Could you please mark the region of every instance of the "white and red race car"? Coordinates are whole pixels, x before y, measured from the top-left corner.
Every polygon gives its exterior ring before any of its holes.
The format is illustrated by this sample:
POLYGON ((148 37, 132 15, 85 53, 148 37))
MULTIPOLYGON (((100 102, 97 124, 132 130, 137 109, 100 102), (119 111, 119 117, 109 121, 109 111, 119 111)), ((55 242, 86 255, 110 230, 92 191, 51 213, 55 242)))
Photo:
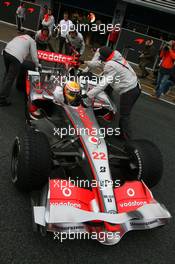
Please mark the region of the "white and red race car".
MULTIPOLYGON (((71 106, 54 98, 53 93, 53 88, 44 87, 40 84, 39 90, 36 86, 36 76, 40 76, 39 81, 41 83, 42 75, 48 75, 48 71, 44 68, 42 73, 29 72, 27 88, 28 88, 28 96, 30 104, 34 105, 36 100, 50 101, 54 109, 51 116, 44 115, 39 119, 30 121, 23 136, 17 137, 14 142, 12 156, 12 181, 21 191, 31 191, 34 228, 44 233, 48 231, 60 233, 70 231, 75 233, 82 232, 97 234, 97 240, 103 244, 110 245, 118 243, 125 233, 131 230, 150 229, 167 224, 172 217, 166 208, 154 198, 150 189, 158 183, 161 178, 163 170, 163 163, 160 151, 153 143, 147 140, 133 140, 120 144, 117 138, 114 143, 101 135, 100 128, 94 108, 105 108, 111 113, 116 111, 111 101, 106 94, 102 94, 102 98, 96 98, 94 104, 86 107, 81 103, 76 106, 71 106), (72 134, 60 133, 61 129, 69 128, 77 132, 72 134), (78 128, 86 132, 84 133, 77 133, 78 128), (102 231, 105 235, 105 239, 100 236, 102 231)), ((59 76, 59 69, 50 70, 49 74, 59 76)), ((51 60, 55 62, 55 57, 55 53, 51 60)), ((45 58, 49 56, 46 51, 45 58)), ((88 84, 85 89, 90 89, 88 84)))

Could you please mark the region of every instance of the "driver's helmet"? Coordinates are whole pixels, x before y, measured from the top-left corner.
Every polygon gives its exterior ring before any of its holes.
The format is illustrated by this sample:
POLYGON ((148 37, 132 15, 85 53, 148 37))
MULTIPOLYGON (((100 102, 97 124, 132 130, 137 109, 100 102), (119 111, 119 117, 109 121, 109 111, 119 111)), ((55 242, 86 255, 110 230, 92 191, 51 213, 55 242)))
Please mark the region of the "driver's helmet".
POLYGON ((81 90, 80 86, 77 82, 73 81, 68 81, 64 87, 64 96, 66 103, 70 105, 75 106, 79 104, 80 104, 80 100, 81 90))

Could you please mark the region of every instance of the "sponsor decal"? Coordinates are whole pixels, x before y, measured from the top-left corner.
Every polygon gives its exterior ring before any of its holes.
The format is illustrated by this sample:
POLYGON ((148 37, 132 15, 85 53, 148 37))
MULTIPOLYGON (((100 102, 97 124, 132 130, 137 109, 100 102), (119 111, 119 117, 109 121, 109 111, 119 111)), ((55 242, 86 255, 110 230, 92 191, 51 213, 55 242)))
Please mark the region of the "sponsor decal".
POLYGON ((65 197, 70 197, 72 193, 71 189, 66 187, 62 189, 62 192, 65 197))
POLYGON ((8 1, 4 1, 6 2, 3 2, 3 5, 7 7, 10 7, 8 6, 12 5, 12 3, 8 1))
POLYGON ((77 208, 81 208, 81 204, 79 203, 74 203, 69 201, 67 202, 51 202, 50 205, 63 206, 71 206, 77 208))
POLYGON ((27 9, 28 13, 32 14, 35 10, 35 9, 31 7, 27 9))
POLYGON ((144 43, 145 40, 142 38, 138 38, 133 41, 140 45, 144 43))
POLYGON ((106 155, 106 153, 102 152, 92 152, 93 159, 96 160, 107 160, 106 155))
POLYGON ((92 12, 90 12, 87 17, 89 22, 92 23, 95 21, 96 17, 94 13, 92 12))
POLYGON ((117 214, 117 211, 113 210, 110 210, 106 213, 113 214, 117 214))
POLYGON ((127 195, 130 197, 132 197, 136 194, 135 193, 134 189, 130 188, 127 189, 127 195))
POLYGON ((136 225, 134 226, 141 225, 146 225, 144 226, 149 225, 156 223, 157 223, 157 220, 152 220, 154 221, 144 222, 139 223, 135 222, 130 222, 131 227, 132 226, 136 225))
POLYGON ((38 57, 40 60, 44 60, 50 62, 60 63, 69 65, 73 65, 76 66, 77 64, 77 62, 76 62, 74 57, 73 56, 69 56, 57 53, 44 51, 40 50, 38 50, 38 57))
POLYGON ((124 202, 119 204, 121 208, 122 206, 122 208, 125 207, 133 207, 138 206, 139 207, 144 205, 148 203, 145 201, 131 201, 133 202, 129 201, 131 202, 124 202))
POLYGON ((141 179, 142 171, 142 162, 138 151, 137 148, 134 152, 137 157, 138 161, 139 168, 138 179, 139 181, 141 179))
POLYGON ((90 143, 97 145, 99 145, 101 143, 99 138, 91 136, 88 138, 88 139, 90 143))
POLYGON ((84 107, 80 106, 77 108, 77 111, 82 122, 86 128, 88 128, 89 131, 88 131, 90 135, 94 136, 93 135, 93 124, 94 124, 90 119, 86 112, 85 111, 84 107))

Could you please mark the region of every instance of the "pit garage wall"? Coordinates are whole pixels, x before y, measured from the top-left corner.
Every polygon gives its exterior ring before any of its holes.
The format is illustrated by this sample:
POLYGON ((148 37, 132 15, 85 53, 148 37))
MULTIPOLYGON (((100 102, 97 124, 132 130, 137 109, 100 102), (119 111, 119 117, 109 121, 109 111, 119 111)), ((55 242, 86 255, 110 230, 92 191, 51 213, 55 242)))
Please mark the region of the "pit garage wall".
MULTIPOLYGON (((154 41, 154 46, 157 52, 157 56, 158 58, 159 51, 162 45, 162 41, 159 39, 154 38, 149 36, 126 29, 122 28, 121 33, 120 31, 120 36, 117 43, 117 48, 128 61, 138 64, 139 62, 139 57, 144 46, 144 41, 148 39, 153 39, 154 41)), ((157 58, 155 58, 155 60, 149 67, 152 69, 154 69, 155 63, 156 65, 157 58)))
MULTIPOLYGON (((19 5, 19 1, 15 0, 0 0, 0 21, 2 21, 13 24, 16 24, 16 10, 19 5)), ((26 18, 24 22, 23 27, 29 29, 36 31, 38 27, 39 23, 40 10, 40 6, 36 4, 29 2, 22 1, 25 3, 26 13, 26 18)))

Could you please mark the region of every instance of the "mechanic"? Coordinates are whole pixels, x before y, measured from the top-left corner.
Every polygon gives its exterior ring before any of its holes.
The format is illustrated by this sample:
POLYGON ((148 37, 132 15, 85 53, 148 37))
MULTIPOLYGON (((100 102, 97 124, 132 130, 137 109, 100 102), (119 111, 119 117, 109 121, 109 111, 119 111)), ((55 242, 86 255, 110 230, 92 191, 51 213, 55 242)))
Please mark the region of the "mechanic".
POLYGON ((48 47, 50 51, 53 52, 54 52, 54 50, 49 42, 50 38, 51 38, 51 34, 48 28, 47 27, 43 27, 42 29, 36 32, 35 39, 38 51, 39 50, 46 50, 48 47))
POLYGON ((121 134, 120 135, 121 138, 126 140, 131 138, 130 117, 131 111, 141 92, 140 85, 137 78, 136 74, 132 68, 126 60, 122 56, 118 51, 114 51, 110 48, 104 46, 96 51, 92 61, 85 61, 89 68, 95 68, 99 66, 103 66, 103 82, 98 83, 97 87, 91 90, 86 94, 82 97, 86 99, 90 98, 92 99, 98 94, 110 85, 116 93, 117 92, 120 96, 120 116, 119 125, 121 134))
POLYGON ((63 52, 63 48, 65 45, 65 54, 66 52, 66 35, 69 31, 71 26, 73 26, 73 24, 71 20, 69 20, 69 18, 68 13, 64 13, 64 18, 62 19, 57 27, 58 31, 57 38, 59 37, 59 53, 62 53, 63 52))
POLYGON ((150 64, 154 62, 156 54, 156 51, 154 45, 154 41, 151 39, 147 39, 145 43, 144 49, 143 50, 139 58, 139 66, 141 73, 140 78, 146 78, 149 74, 149 73, 146 69, 150 64))
POLYGON ((52 33, 54 26, 55 20, 53 14, 52 16, 52 11, 49 7, 48 12, 48 13, 44 15, 44 18, 42 22, 42 26, 44 27, 48 27, 49 30, 51 35, 52 35, 52 33))
POLYGON ((17 8, 16 13, 16 19, 18 31, 22 32, 23 30, 21 28, 25 18, 25 11, 26 13, 25 5, 24 3, 20 3, 22 4, 17 8))
POLYGON ((66 46, 67 52, 68 55, 72 55, 75 51, 81 55, 83 55, 83 54, 85 50, 85 44, 82 34, 76 31, 77 30, 73 27, 71 27, 69 32, 67 33, 66 38, 66 44, 67 42, 66 46))
POLYGON ((35 64, 36 68, 40 67, 39 61, 37 55, 36 41, 31 37, 34 37, 34 33, 30 32, 27 32, 27 34, 15 37, 8 43, 3 51, 4 64, 5 64, 6 71, 4 76, 2 90, 1 88, 0 95, 0 106, 7 106, 11 104, 11 102, 10 98, 12 86, 15 80, 18 76, 20 72, 21 69, 25 63, 25 58, 29 55, 31 55, 32 59, 35 64))

